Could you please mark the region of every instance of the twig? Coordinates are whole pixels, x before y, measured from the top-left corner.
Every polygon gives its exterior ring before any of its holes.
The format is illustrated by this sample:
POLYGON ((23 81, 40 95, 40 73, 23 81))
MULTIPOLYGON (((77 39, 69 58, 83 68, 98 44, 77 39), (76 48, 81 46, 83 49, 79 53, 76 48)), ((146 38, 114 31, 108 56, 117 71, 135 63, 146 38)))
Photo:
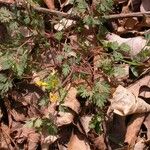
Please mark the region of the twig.
MULTIPOLYGON (((73 15, 66 13, 54 10, 52 10, 45 8, 37 6, 32 6, 30 7, 34 9, 33 10, 37 11, 37 12, 46 14, 53 15, 59 17, 66 18, 74 20, 80 20, 81 18, 79 16, 73 15)), ((0 6, 10 7, 8 8, 13 7, 17 7, 19 9, 25 9, 25 6, 23 5, 18 5, 15 3, 9 3, 1 1, 0 2, 0 6)))
POLYGON ((138 12, 134 13, 120 14, 116 14, 103 16, 103 18, 108 19, 119 19, 124 18, 137 17, 141 17, 146 15, 150 15, 150 11, 146 11, 148 12, 138 12))

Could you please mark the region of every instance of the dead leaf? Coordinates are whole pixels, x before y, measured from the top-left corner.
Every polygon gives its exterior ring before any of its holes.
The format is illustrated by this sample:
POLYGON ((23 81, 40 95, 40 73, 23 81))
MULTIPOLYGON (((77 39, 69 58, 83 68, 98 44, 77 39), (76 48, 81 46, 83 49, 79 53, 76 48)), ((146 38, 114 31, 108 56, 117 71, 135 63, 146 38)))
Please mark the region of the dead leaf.
POLYGON ((70 112, 58 112, 58 115, 56 121, 57 126, 67 125, 68 124, 72 123, 74 118, 74 114, 73 114, 70 112))
POLYGON ((13 0, 0 0, 0 2, 12 3, 16 2, 13 0))
POLYGON ((76 97, 77 96, 77 92, 76 88, 72 87, 71 87, 68 92, 66 98, 65 96, 64 104, 63 102, 62 106, 68 107, 78 114, 80 110, 80 104, 76 97))
POLYGON ((150 99, 150 82, 149 85, 141 86, 140 90, 139 91, 139 97, 143 98, 144 100, 144 98, 149 99, 150 99))
POLYGON ((141 0, 132 0, 131 3, 131 7, 133 12, 139 12, 140 10, 141 0))
POLYGON ((146 146, 146 145, 143 139, 142 139, 136 143, 134 147, 134 150, 145 150, 146 146))
POLYGON ((138 22, 139 21, 135 18, 129 18, 125 21, 124 28, 130 30, 132 29, 133 30, 135 26, 138 22))
POLYGON ((42 150, 48 150, 50 145, 51 144, 55 142, 58 138, 57 136, 53 135, 48 135, 48 133, 44 133, 46 134, 43 134, 43 136, 41 140, 42 142, 41 141, 41 146, 42 150))
POLYGON ((28 138, 28 150, 33 150, 38 148, 38 144, 40 143, 40 134, 39 133, 31 132, 33 133, 29 133, 28 138))
POLYGON ((137 114, 133 115, 129 123, 128 124, 127 131, 125 137, 125 143, 127 143, 132 147, 135 143, 137 139, 139 131, 140 131, 140 129, 145 117, 145 114, 137 114))
POLYGON ((143 123, 145 126, 147 130, 147 140, 150 140, 150 114, 148 114, 148 115, 145 119, 144 123, 143 123))
POLYGON ((142 0, 141 7, 140 5, 140 10, 141 12, 145 12, 150 10, 150 4, 149 0, 142 0))
POLYGON ((150 105, 145 102, 145 101, 140 98, 136 97, 135 95, 125 88, 123 86, 119 85, 113 95, 113 99, 111 101, 111 106, 114 110, 114 113, 118 114, 122 116, 125 116, 130 114, 139 113, 149 112, 150 110, 150 105))
POLYGON ((90 131, 90 129, 89 125, 92 118, 92 115, 88 116, 90 115, 85 115, 87 116, 82 116, 80 119, 80 121, 82 125, 82 127, 83 127, 86 134, 90 131))
POLYGON ((138 97, 140 93, 140 89, 142 86, 146 86, 150 87, 150 75, 146 75, 148 76, 145 76, 139 80, 138 80, 133 84, 131 84, 128 88, 128 90, 134 94, 136 98, 137 97, 138 97))
POLYGON ((54 0, 44 0, 45 3, 49 9, 54 10, 55 9, 54 0))
POLYGON ((85 135, 84 137, 81 133, 77 132, 73 132, 69 142, 68 145, 68 150, 91 150, 87 140, 86 141, 85 135))

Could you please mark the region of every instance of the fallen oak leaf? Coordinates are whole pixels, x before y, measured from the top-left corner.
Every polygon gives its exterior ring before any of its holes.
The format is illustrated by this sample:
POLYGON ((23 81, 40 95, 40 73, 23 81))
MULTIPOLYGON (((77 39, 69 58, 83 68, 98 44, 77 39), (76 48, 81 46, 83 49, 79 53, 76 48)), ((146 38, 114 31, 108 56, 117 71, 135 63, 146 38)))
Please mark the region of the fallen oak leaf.
POLYGON ((140 98, 137 97, 131 92, 127 89, 120 85, 116 88, 116 90, 113 95, 113 97, 111 101, 111 106, 114 111, 114 113, 115 113, 119 115, 124 116, 132 114, 139 113, 149 112, 150 110, 150 105, 145 102, 145 101, 140 98))
POLYGON ((54 10, 55 9, 54 0, 44 0, 45 3, 49 9, 54 10))

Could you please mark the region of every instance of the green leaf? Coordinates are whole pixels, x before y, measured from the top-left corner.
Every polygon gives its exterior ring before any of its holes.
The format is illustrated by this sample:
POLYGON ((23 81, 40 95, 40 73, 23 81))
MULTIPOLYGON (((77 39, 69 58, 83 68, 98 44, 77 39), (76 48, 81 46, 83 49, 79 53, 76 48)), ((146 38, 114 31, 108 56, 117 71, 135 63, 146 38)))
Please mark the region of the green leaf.
POLYGON ((138 77, 139 75, 137 68, 138 67, 132 66, 130 67, 131 71, 135 77, 138 77))
POLYGON ((70 70, 70 66, 67 64, 63 64, 62 68, 62 72, 65 77, 69 74, 70 70))
POLYGON ((22 76, 27 65, 27 55, 28 57, 27 53, 24 53, 20 58, 20 62, 15 64, 16 73, 18 77, 21 77, 22 76))
POLYGON ((119 47, 119 49, 123 52, 129 52, 131 50, 130 46, 125 43, 122 43, 119 47))
POLYGON ((6 23, 7 22, 11 22, 9 21, 13 20, 13 16, 11 11, 10 11, 6 8, 5 7, 1 7, 0 10, 0 18, 1 22, 6 23))
POLYGON ((32 128, 34 125, 33 121, 31 120, 27 121, 26 120, 25 126, 28 128, 32 128))
POLYGON ((90 94, 88 90, 87 90, 85 86, 79 86, 77 90, 79 95, 83 98, 86 98, 90 96, 90 94))
POLYGON ((97 106, 101 108, 105 105, 105 103, 107 100, 110 94, 110 86, 105 82, 96 82, 95 86, 94 87, 92 92, 93 94, 91 98, 90 98, 93 102, 97 106))
POLYGON ((113 57, 115 61, 118 61, 123 60, 123 55, 121 53, 114 51, 113 53, 113 57))
POLYGON ((0 83, 5 83, 7 81, 7 77, 3 74, 0 74, 0 83))
POLYGON ((119 49, 119 46, 117 42, 109 42, 108 45, 108 47, 115 51, 119 49))
POLYGON ((38 118, 37 118, 34 123, 34 127, 36 128, 40 128, 41 127, 43 122, 42 123, 42 119, 38 118))
POLYGON ((100 134, 101 133, 103 129, 102 128, 102 123, 103 119, 101 118, 104 116, 94 115, 91 120, 89 126, 91 129, 95 129, 96 133, 100 134))
POLYGON ((61 41, 63 37, 63 32, 58 32, 56 33, 55 33, 54 37, 56 38, 54 39, 58 39, 56 40, 61 41))

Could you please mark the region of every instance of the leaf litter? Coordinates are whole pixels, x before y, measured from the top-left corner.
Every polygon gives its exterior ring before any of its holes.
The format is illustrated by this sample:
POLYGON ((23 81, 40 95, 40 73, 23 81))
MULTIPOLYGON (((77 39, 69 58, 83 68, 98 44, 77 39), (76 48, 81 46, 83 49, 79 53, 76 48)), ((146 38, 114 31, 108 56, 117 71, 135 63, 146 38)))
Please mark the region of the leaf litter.
MULTIPOLYGON (((8 92, 8 96, 0 99, 0 149, 26 149, 33 150, 39 149, 46 150, 50 149, 55 150, 75 150, 79 149, 84 150, 106 150, 129 149, 140 150, 149 149, 150 145, 150 101, 150 74, 149 69, 150 65, 149 60, 149 39, 144 38, 149 35, 150 26, 149 15, 143 15, 142 13, 150 11, 150 2, 147 0, 115 0, 113 14, 119 15, 114 19, 106 21, 113 29, 106 34, 105 38, 107 45, 107 50, 103 47, 98 47, 95 38, 95 32, 94 27, 90 28, 90 23, 94 21, 89 19, 82 32, 87 36, 83 45, 77 44, 81 37, 78 33, 66 34, 78 25, 78 22, 71 19, 66 18, 65 15, 56 22, 51 24, 52 28, 58 32, 65 32, 66 40, 57 47, 55 44, 57 39, 60 43, 62 39, 59 37, 50 41, 53 48, 50 50, 53 56, 50 55, 47 57, 48 53, 43 52, 41 57, 44 61, 40 65, 42 72, 32 72, 31 80, 17 83, 17 86, 8 92), (50 72, 50 78, 53 78, 53 74, 57 75, 57 72, 51 71, 60 67, 62 59, 70 57, 78 60, 78 53, 81 53, 81 47, 90 47, 90 56, 86 57, 81 61, 83 66, 75 65, 64 67, 64 76, 60 77, 63 79, 63 88, 67 91, 63 99, 57 91, 60 87, 57 78, 54 79, 54 85, 57 87, 50 87, 48 80, 46 80, 50 72), (103 109, 90 102, 95 98, 102 99, 107 94, 108 88, 102 90, 102 86, 97 84, 92 92, 90 91, 94 78, 98 84, 102 81, 107 81, 112 85, 111 90, 111 96, 105 104, 103 109), (76 72, 84 73, 89 75, 87 79, 80 78, 76 79, 74 83, 70 83, 76 72), (82 95, 79 95, 76 85, 86 83, 86 89, 79 90, 82 95), (60 58, 56 60, 48 59, 56 55, 63 55, 63 51, 67 51, 64 58, 60 58), (64 46, 69 40, 73 51, 64 48, 64 46), (120 75, 120 69, 117 73, 111 68, 115 66, 116 68, 121 68, 125 71, 120 75), (100 54, 104 53, 104 57, 108 56, 105 64, 100 54), (131 16, 133 12, 141 12, 142 17, 138 15, 131 16), (49 97, 48 100, 44 98, 47 88, 49 97), (119 17, 126 14, 130 17, 119 17), (105 65, 110 63, 110 67, 105 65), (92 40, 92 44, 88 41, 92 40), (131 50, 128 51, 128 46, 131 50), (96 115, 105 116, 100 117, 96 115), (113 58, 109 55, 112 54, 113 58), (114 66, 111 66, 113 62, 114 66)), ((47 8, 53 12, 64 12, 68 15, 77 15, 87 4, 83 2, 79 9, 74 11, 71 0, 61 0, 56 2, 53 0, 43 0, 42 6, 47 8)), ((88 0, 88 11, 96 11, 94 6, 100 2, 88 0)), ((0 63, 0 73, 6 73, 10 66, 6 65, 4 69, 0 63)), ((1 0, 0 2, 11 4, 23 1, 15 0, 17 1, 9 0, 5 1, 1 0)), ((44 31, 51 38, 56 35, 47 31, 50 27, 44 31)), ((28 30, 23 26, 20 32, 30 31, 31 33, 32 29, 28 30)), ((8 81, 1 80, 0 85, 8 81)), ((33 35, 30 33, 26 38, 29 38, 33 35)), ((5 35, 0 32, 0 37, 5 35)), ((104 105, 100 101, 98 105, 104 105)), ((105 8, 101 6, 104 12, 105 8)), ((32 48, 31 43, 30 48, 32 48)), ((41 61, 39 57, 39 62, 41 61)))

